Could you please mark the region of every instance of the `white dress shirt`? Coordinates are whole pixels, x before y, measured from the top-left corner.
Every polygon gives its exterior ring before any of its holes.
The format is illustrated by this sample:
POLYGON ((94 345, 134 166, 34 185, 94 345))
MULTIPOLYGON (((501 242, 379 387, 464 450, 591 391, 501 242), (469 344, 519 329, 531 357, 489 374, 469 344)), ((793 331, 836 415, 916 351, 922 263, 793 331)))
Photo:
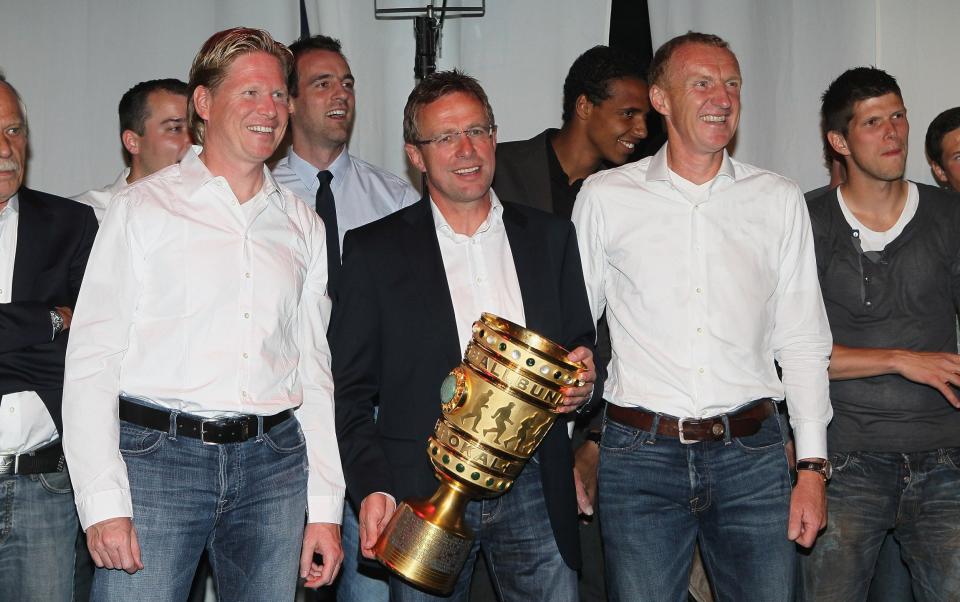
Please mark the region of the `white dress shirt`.
POLYGON ((342 510, 344 486, 334 428, 332 379, 326 334, 330 305, 326 292, 326 258, 323 226, 316 213, 276 183, 265 167, 263 190, 242 207, 223 177, 214 177, 199 159, 197 146, 178 163, 130 185, 110 204, 92 250, 73 321, 67 353, 63 408, 65 452, 70 465, 82 527, 113 517, 132 515, 126 467, 119 451, 118 394, 160 406, 208 416, 236 413, 269 415, 295 407, 305 435, 309 465, 308 500, 310 522, 339 523, 342 510))
POLYGON ((828 393, 827 365, 833 344, 818 283, 810 222, 803 196, 795 183, 776 174, 731 159, 725 152, 719 172, 700 195, 695 184, 676 186, 666 161, 666 144, 655 156, 589 177, 583 185, 573 212, 592 312, 597 319, 606 307, 612 345, 612 357, 603 397, 617 405, 642 408, 678 417, 706 417, 728 412, 759 397, 786 398, 794 430, 798 458, 826 457, 826 426, 832 416, 828 393), (778 380, 774 359, 783 367, 783 381, 778 380))
MULTIPOLYGON (((3 395, 0 399, 0 454, 22 454, 41 448, 57 440, 58 434, 54 423, 45 405, 38 395, 31 390, 3 395)), ((19 210, 18 196, 14 194, 0 213, 0 303, 10 303, 12 299, 12 284, 18 236, 19 210)), ((51 337, 53 332, 51 324, 51 337)))
MULTIPOLYGON (((344 236, 347 231, 370 223, 418 201, 421 197, 409 183, 397 176, 351 155, 344 149, 328 168, 333 176, 330 186, 334 196, 340 247, 342 254, 344 236)), ((287 156, 279 161, 272 172, 276 181, 289 189, 309 206, 315 209, 318 186, 318 169, 295 153, 291 147, 287 156)))
POLYGON ((490 192, 491 206, 488 215, 472 236, 456 233, 431 199, 431 206, 438 240, 454 311, 461 352, 463 355, 472 335, 472 325, 486 311, 525 327, 525 318, 520 288, 513 257, 502 217, 503 207, 492 188, 490 192))
POLYGON ((77 195, 71 198, 71 199, 92 207, 98 222, 102 222, 105 211, 113 197, 128 185, 127 180, 130 174, 130 168, 125 168, 115 181, 110 185, 104 188, 91 190, 77 195))

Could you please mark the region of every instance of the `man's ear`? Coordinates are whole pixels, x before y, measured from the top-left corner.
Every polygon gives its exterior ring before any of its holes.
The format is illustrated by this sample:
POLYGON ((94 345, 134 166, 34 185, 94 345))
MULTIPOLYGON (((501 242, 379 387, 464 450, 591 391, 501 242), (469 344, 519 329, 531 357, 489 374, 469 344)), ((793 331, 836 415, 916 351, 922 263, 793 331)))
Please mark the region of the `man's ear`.
POLYGON ((413 166, 417 168, 421 173, 425 173, 426 171, 425 165, 420 148, 414 144, 408 143, 404 145, 404 149, 409 160, 413 166))
POLYGON ((666 117, 670 116, 669 100, 665 91, 658 85, 654 84, 649 87, 649 95, 651 106, 655 111, 666 117))
POLYGON ((834 151, 843 156, 848 156, 851 154, 844 136, 839 131, 831 130, 826 135, 828 143, 830 144, 834 151))
POLYGON ((578 95, 575 105, 575 111, 576 117, 582 120, 587 120, 595 107, 593 102, 589 100, 585 94, 578 95))
POLYGON ((131 130, 127 129, 122 132, 121 136, 121 140, 124 147, 130 155, 138 155, 140 150, 139 148, 140 136, 131 130))
POLYGON ((936 162, 931 160, 930 162, 931 170, 936 180, 943 185, 947 185, 948 181, 947 175, 941 166, 936 162))
POLYGON ((205 121, 209 119, 209 110, 211 99, 210 91, 207 87, 201 85, 196 88, 193 93, 193 98, 194 110, 201 119, 205 121))

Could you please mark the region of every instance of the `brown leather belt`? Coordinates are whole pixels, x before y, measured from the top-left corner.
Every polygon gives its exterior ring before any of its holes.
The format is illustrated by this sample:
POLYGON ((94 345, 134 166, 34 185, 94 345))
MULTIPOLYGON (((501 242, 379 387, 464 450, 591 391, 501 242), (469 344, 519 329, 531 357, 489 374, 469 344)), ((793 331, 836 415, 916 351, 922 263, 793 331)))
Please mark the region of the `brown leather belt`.
MULTIPOLYGON (((698 419, 694 418, 678 418, 660 414, 656 434, 677 438, 683 443, 693 443, 705 441, 724 441, 727 435, 723 417, 727 418, 731 438, 750 436, 759 431, 762 422, 774 413, 775 404, 769 399, 763 399, 738 412, 698 419)), ((650 432, 657 414, 638 408, 628 408, 608 403, 606 407, 606 417, 618 423, 650 432)))

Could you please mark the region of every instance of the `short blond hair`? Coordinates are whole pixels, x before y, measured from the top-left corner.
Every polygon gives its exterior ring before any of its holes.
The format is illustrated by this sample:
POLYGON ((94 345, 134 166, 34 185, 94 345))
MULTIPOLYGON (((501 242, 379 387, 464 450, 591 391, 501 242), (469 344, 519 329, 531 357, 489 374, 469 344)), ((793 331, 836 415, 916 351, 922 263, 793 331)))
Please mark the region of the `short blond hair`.
POLYGON ((266 30, 242 27, 237 27, 214 33, 204 44, 194 59, 189 73, 188 112, 188 122, 193 138, 197 144, 203 144, 205 123, 196 112, 192 95, 198 86, 203 86, 214 92, 226 77, 229 66, 241 55, 253 52, 264 52, 277 58, 281 65, 284 83, 290 74, 292 62, 292 54, 285 45, 276 41, 266 30))

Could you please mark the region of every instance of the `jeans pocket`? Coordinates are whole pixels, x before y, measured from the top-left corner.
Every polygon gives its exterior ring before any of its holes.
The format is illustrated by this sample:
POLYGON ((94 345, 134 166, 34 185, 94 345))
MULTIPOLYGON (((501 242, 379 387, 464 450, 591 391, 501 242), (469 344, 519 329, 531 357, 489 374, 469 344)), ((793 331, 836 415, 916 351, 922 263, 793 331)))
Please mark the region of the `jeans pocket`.
POLYGON ((960 448, 946 448, 942 450, 944 458, 947 465, 956 470, 960 470, 960 448))
POLYGON ((782 451, 784 444, 777 417, 773 416, 768 418, 763 421, 759 430, 754 434, 747 436, 734 438, 733 440, 738 447, 749 453, 764 453, 772 451, 782 451))
POLYGON ((835 453, 830 455, 830 460, 834 474, 842 473, 852 466, 856 465, 856 461, 852 461, 855 454, 851 453, 835 453))
POLYGON ((624 425, 605 419, 603 424, 600 444, 600 448, 606 452, 625 452, 633 450, 639 447, 652 438, 652 435, 648 432, 624 425))
POLYGON ((285 455, 295 453, 304 449, 306 445, 304 436, 298 420, 294 418, 289 418, 283 423, 276 426, 267 433, 264 433, 263 439, 270 449, 279 454, 285 455))
POLYGON ((60 472, 55 472, 39 474, 39 481, 44 490, 53 494, 68 494, 72 493, 72 487, 68 471, 62 471, 60 472))
POLYGON ((121 422, 120 429, 120 439, 119 446, 121 454, 125 456, 143 456, 153 453, 161 448, 165 439, 166 433, 159 431, 121 422))

